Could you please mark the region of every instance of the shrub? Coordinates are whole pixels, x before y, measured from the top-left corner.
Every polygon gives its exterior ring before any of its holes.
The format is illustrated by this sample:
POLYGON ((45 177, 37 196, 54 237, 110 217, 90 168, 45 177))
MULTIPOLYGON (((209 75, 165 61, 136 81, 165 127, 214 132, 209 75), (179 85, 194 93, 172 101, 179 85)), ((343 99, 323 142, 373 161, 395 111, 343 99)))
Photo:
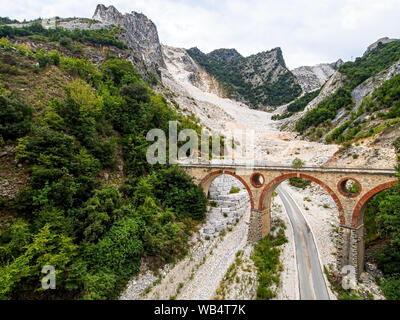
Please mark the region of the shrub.
POLYGON ((296 158, 292 161, 292 166, 295 168, 300 168, 304 166, 305 165, 304 161, 300 160, 302 159, 296 158))
POLYGON ((45 49, 41 49, 35 53, 36 57, 38 61, 39 65, 40 68, 44 68, 50 65, 54 65, 58 66, 60 63, 60 56, 58 51, 54 50, 48 53, 46 53, 45 49))
POLYGON ((96 242, 106 233, 116 220, 120 217, 121 213, 119 209, 121 206, 121 199, 118 190, 113 186, 106 186, 105 188, 96 191, 94 196, 86 202, 84 208, 74 214, 74 218, 76 221, 76 233, 85 241, 96 242))
POLYGON ((308 104, 316 97, 319 95, 320 91, 320 89, 318 90, 307 93, 302 96, 298 98, 287 106, 287 110, 289 113, 293 113, 301 111, 303 111, 308 104))
POLYGON ((139 239, 140 229, 136 219, 129 217, 123 217, 115 223, 107 233, 104 238, 100 240, 97 244, 89 246, 87 250, 89 265, 95 270, 112 270, 118 273, 125 272, 132 274, 138 271, 140 257, 143 251, 143 245, 139 239))
POLYGON ((140 79, 140 75, 135 70, 133 65, 130 61, 124 60, 114 59, 110 59, 105 61, 101 67, 102 74, 105 81, 112 81, 115 85, 119 86, 120 84, 125 83, 131 81, 136 81, 140 79))
POLYGON ((382 290, 385 296, 388 300, 400 300, 400 275, 398 274, 395 276, 388 277, 384 279, 382 284, 381 285, 382 290))
POLYGON ((65 102, 61 102, 56 104, 55 108, 57 112, 64 120, 68 131, 79 139, 85 146, 90 146, 94 137, 96 129, 95 125, 96 123, 96 119, 100 116, 102 105, 102 99, 94 93, 92 88, 80 80, 74 80, 66 89, 66 95, 65 102))
POLYGON ((135 82, 124 85, 121 89, 121 95, 125 97, 125 99, 128 99, 128 103, 137 102, 135 103, 145 102, 143 103, 150 102, 150 96, 149 96, 147 87, 143 84, 139 82, 135 82))
POLYGON ((231 188, 229 193, 231 194, 235 194, 240 192, 241 190, 241 189, 237 187, 233 187, 231 188))
POLYGON ((73 137, 62 134, 47 127, 37 127, 33 129, 32 134, 22 139, 16 149, 16 155, 19 159, 28 161, 31 164, 36 164, 51 165, 51 167, 57 167, 68 166, 73 157, 73 155, 77 150, 77 146, 74 141, 73 137))
POLYGON ((182 217, 191 218, 195 220, 200 220, 204 219, 206 210, 207 199, 201 187, 194 184, 191 177, 186 174, 183 170, 175 166, 168 167, 152 174, 149 178, 149 181, 154 188, 154 193, 157 199, 159 199, 165 208, 169 208, 175 212, 178 217, 182 217))
POLYGON ((80 59, 72 57, 64 56, 60 58, 60 67, 67 72, 73 76, 77 77, 95 84, 100 81, 100 75, 97 69, 94 64, 90 61, 86 59, 80 59))
POLYGON ((2 95, 0 95, 0 134, 5 140, 10 139, 15 139, 24 135, 30 130, 31 124, 32 108, 24 102, 21 101, 13 97, 2 95))
POLYGON ((16 286, 23 286, 18 289, 23 292, 25 288, 33 287, 34 292, 27 290, 26 293, 30 298, 41 289, 40 282, 37 278, 41 271, 44 265, 53 265, 57 271, 57 285, 62 287, 68 266, 71 262, 76 253, 77 246, 73 244, 72 239, 63 235, 52 232, 50 225, 46 224, 33 238, 32 243, 26 246, 26 249, 23 254, 19 256, 4 268, 0 268, 0 298, 5 299, 9 298, 16 286))
POLYGON ((143 204, 137 210, 137 215, 142 220, 141 225, 143 231, 141 237, 146 254, 158 260, 164 261, 170 261, 182 251, 186 238, 187 226, 180 222, 172 211, 168 210, 164 210, 156 205, 156 200, 148 196, 143 204))
POLYGON ((298 188, 305 189, 310 185, 311 185, 311 181, 310 180, 294 177, 296 178, 290 178, 289 181, 290 185, 291 185, 298 188))
POLYGON ((29 229, 29 224, 21 219, 17 219, 11 222, 9 230, 0 230, 0 238, 2 245, 0 245, 0 253, 1 251, 0 260, 0 264, 2 265, 10 263, 14 257, 18 256, 23 253, 23 248, 30 242, 31 238, 31 233, 29 229))

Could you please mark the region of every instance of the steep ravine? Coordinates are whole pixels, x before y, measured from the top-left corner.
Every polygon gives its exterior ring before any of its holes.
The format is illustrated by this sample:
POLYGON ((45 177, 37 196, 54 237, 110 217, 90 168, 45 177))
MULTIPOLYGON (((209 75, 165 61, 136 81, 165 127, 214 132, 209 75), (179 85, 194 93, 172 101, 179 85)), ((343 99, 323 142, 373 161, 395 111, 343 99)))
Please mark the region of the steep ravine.
MULTIPOLYGON (((300 140, 294 132, 278 130, 281 124, 271 120, 272 114, 251 109, 245 104, 226 98, 226 93, 222 86, 187 54, 187 50, 160 45, 156 27, 147 17, 136 13, 122 15, 113 7, 98 6, 94 18, 101 21, 101 25, 118 24, 126 29, 122 40, 135 49, 150 69, 161 75, 162 85, 157 88, 182 113, 198 117, 203 125, 216 132, 229 135, 235 130, 245 130, 254 134, 254 139, 244 147, 250 153, 244 157, 248 160, 262 160, 269 164, 290 165, 295 158, 300 158, 308 165, 348 166, 353 159, 349 156, 338 157, 338 146, 300 140)), ((157 276, 148 271, 131 280, 121 299, 210 299, 214 297, 222 279, 235 258, 237 251, 244 250, 248 259, 251 248, 247 243, 249 211, 226 234, 207 240, 200 235, 194 235, 188 256, 176 264, 166 266, 157 276)), ((336 70, 341 61, 335 64, 304 67, 292 71, 304 92, 316 89, 327 80, 319 96, 310 103, 306 110, 314 107, 325 97, 341 86, 341 74, 336 70)), ((281 286, 278 290, 278 298, 299 299, 299 285, 295 270, 296 260, 294 253, 293 232, 289 227, 288 233, 289 243, 282 250, 284 269, 281 286)), ((362 147, 363 154, 357 160, 356 166, 368 165, 372 162, 377 166, 387 165, 393 157, 388 150, 383 149, 379 156, 374 150, 369 157, 370 148, 362 147)), ((305 218, 309 227, 317 234, 316 240, 317 248, 322 249, 320 231, 329 232, 329 226, 312 217, 305 218)), ((334 250, 331 242, 327 246, 329 252, 318 253, 323 265, 333 261, 334 250)), ((300 207, 306 192, 287 188, 300 207)), ((302 113, 286 120, 286 128, 291 130, 294 122, 302 113)), ((246 296, 239 296, 243 298, 251 298, 255 296, 250 290, 246 296)), ((281 209, 282 220, 289 221, 281 209)), ((316 202, 321 201, 319 195, 313 195, 316 202)))
MULTIPOLYGON (((294 158, 300 158, 308 165, 322 165, 333 160, 339 146, 298 140, 293 132, 280 132, 271 119, 271 114, 251 109, 241 103, 223 97, 217 86, 213 86, 212 82, 204 81, 207 77, 194 61, 185 57, 186 53, 183 49, 163 47, 167 69, 162 69, 163 84, 173 93, 173 98, 179 105, 179 111, 190 112, 199 117, 202 123, 213 130, 226 134, 236 129, 251 130, 255 133, 255 140, 245 148, 256 150, 256 159, 266 160, 270 163, 290 165, 294 158)), ((212 240, 194 240, 194 246, 187 257, 173 266, 168 267, 160 273, 160 278, 145 274, 146 285, 141 284, 143 295, 130 293, 140 283, 141 278, 132 281, 122 299, 209 299, 213 298, 221 280, 234 260, 236 252, 243 250, 248 253, 250 249, 246 246, 248 212, 235 227, 222 238, 218 237, 212 240)), ((293 252, 294 242, 289 224, 287 234, 290 241, 283 249, 282 254, 284 269, 281 278, 282 282, 278 292, 278 299, 299 299, 299 291, 295 256, 293 252)), ((334 244, 329 237, 320 237, 320 233, 333 233, 330 218, 313 219, 312 216, 305 219, 310 221, 309 226, 317 235, 316 239, 317 247, 321 250, 330 249, 318 252, 322 265, 330 264, 335 258, 334 244), (330 242, 328 246, 320 241, 330 242)), ((299 206, 303 205, 301 200, 307 196, 303 191, 287 188, 299 206)), ((318 206, 313 207, 313 212, 320 211, 325 198, 313 193, 313 200, 318 206)), ((254 298, 254 288, 244 298, 254 298)), ((287 221, 285 213, 282 209, 280 215, 287 221)), ((243 295, 234 296, 234 290, 231 297, 243 297, 243 295)), ((334 209, 326 210, 332 213, 334 209)), ((330 292, 330 298, 334 297, 330 292)))

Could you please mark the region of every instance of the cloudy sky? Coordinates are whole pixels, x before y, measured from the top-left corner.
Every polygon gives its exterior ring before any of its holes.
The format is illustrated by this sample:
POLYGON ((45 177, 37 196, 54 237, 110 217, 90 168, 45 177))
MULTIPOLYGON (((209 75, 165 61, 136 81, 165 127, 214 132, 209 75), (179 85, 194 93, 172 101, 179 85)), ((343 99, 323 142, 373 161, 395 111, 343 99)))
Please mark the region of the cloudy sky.
MULTIPOLYGON (((174 46, 188 48, 196 46, 205 52, 220 48, 235 48, 245 56, 276 47, 281 47, 288 67, 292 68, 303 65, 311 65, 324 62, 332 62, 338 59, 349 60, 361 55, 369 44, 384 36, 400 38, 400 0, 118 0, 104 1, 100 3, 114 6, 123 13, 133 11, 142 12, 156 23, 162 43, 174 46)), ((53 16, 68 17, 72 16, 91 17, 99 0, 12 0, 0 0, 0 16, 6 16, 20 20, 53 16)))

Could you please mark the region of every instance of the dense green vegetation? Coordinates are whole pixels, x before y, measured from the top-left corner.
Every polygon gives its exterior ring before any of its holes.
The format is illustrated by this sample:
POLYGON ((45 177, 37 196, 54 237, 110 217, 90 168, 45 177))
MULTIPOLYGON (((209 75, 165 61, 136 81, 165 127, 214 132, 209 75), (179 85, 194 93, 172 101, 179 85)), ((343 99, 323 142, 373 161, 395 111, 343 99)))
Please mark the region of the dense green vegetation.
POLYGON ((400 106, 399 102, 400 90, 400 75, 396 75, 391 79, 385 82, 372 93, 371 97, 365 97, 358 110, 357 113, 352 112, 348 121, 336 128, 325 138, 328 143, 332 142, 340 143, 356 141, 362 138, 372 137, 381 132, 395 128, 400 121, 400 106), (370 121, 366 119, 360 120, 359 117, 368 113, 370 121), (379 125, 371 125, 369 122, 375 120, 380 121, 379 125))
POLYGON ((279 247, 287 242, 287 239, 285 235, 285 231, 286 227, 283 222, 277 220, 271 228, 271 233, 258 243, 255 247, 252 256, 251 256, 258 271, 258 277, 257 300, 268 300, 273 298, 276 296, 276 292, 273 288, 274 284, 278 288, 280 281, 280 275, 282 268, 279 257, 280 257, 280 251, 279 247), (276 233, 276 236, 271 235, 276 233))
POLYGON ((275 121, 280 120, 282 120, 290 117, 294 114, 290 112, 285 112, 281 114, 275 114, 270 118, 275 121))
POLYGON ((28 132, 31 126, 30 118, 32 114, 32 110, 30 106, 14 97, 4 95, 0 95, 0 136, 4 139, 14 139, 22 136, 28 132))
POLYGON ((209 73, 214 76, 223 85, 228 96, 232 98, 241 98, 247 101, 252 107, 257 108, 261 106, 278 106, 290 102, 300 95, 302 91, 300 86, 296 83, 294 75, 289 71, 279 76, 276 81, 272 82, 271 78, 273 71, 277 68, 285 65, 280 48, 277 54, 278 61, 264 83, 260 85, 252 84, 250 80, 257 73, 261 66, 262 59, 258 59, 258 55, 247 58, 242 57, 235 49, 222 49, 216 50, 206 55, 197 48, 187 50, 188 54, 202 66, 209 73), (254 71, 249 74, 244 72, 245 66, 250 65, 254 71))
POLYGON ((307 129, 312 126, 317 126, 324 123, 328 122, 334 119, 339 109, 344 108, 350 109, 352 106, 352 100, 351 96, 350 91, 342 88, 340 88, 337 92, 329 96, 318 104, 316 108, 311 110, 303 117, 296 123, 296 130, 302 133, 307 129))
POLYGON ((116 37, 121 30, 118 28, 105 28, 94 30, 75 29, 71 31, 63 28, 45 29, 40 23, 36 22, 31 25, 20 27, 13 27, 5 25, 0 26, 0 38, 6 37, 10 39, 17 37, 36 36, 41 36, 50 40, 51 41, 57 41, 66 46, 72 46, 72 41, 87 42, 92 44, 109 45, 115 46, 121 49, 128 47, 116 37))
POLYGON ((400 59, 400 41, 397 40, 386 44, 379 43, 376 48, 370 51, 363 56, 358 58, 353 62, 348 62, 340 66, 339 70, 345 77, 345 84, 347 87, 354 88, 367 79, 375 75, 381 71, 387 68, 400 59))
MULTIPOLYGON (((400 185, 394 187, 383 191, 376 195, 368 202, 364 217, 364 221, 366 232, 366 247, 372 252, 380 270, 384 273, 384 279, 381 283, 381 287, 387 299, 400 300, 400 185)), ((395 144, 398 154, 400 154, 400 140, 398 139, 395 144)), ((400 162, 397 170, 400 178, 400 162)))
POLYGON ((320 90, 321 89, 306 93, 287 106, 287 112, 281 114, 277 114, 273 116, 272 115, 272 120, 280 120, 291 117, 294 113, 301 111, 303 111, 310 102, 316 97, 317 97, 320 92, 320 90))
POLYGON ((366 105, 366 110, 370 112, 370 109, 379 110, 378 117, 385 119, 391 119, 400 117, 400 73, 391 79, 387 81, 372 94, 371 100, 374 102, 369 105, 366 105), (387 112, 383 112, 383 110, 387 109, 387 112))
MULTIPOLYGON (((384 70, 400 59, 400 41, 394 41, 386 44, 380 44, 362 57, 358 58, 353 62, 348 62, 342 65, 339 70, 343 75, 343 87, 320 102, 316 108, 307 112, 305 116, 296 123, 296 130, 304 134, 309 128, 321 126, 326 129, 330 129, 330 123, 336 116, 341 109, 345 109, 348 115, 354 106, 350 93, 353 89, 367 79, 384 70)), ((327 138, 327 142, 335 142, 340 143, 346 141, 357 140, 361 138, 374 135, 382 131, 386 126, 378 128, 370 128, 364 132, 357 118, 366 112, 369 113, 383 109, 392 108, 385 114, 380 114, 380 118, 395 118, 399 116, 398 98, 399 92, 398 85, 399 81, 397 76, 384 84, 381 88, 377 89, 371 98, 367 97, 357 112, 351 112, 349 121, 334 130, 327 138), (345 136, 341 135, 346 132, 345 136)))
POLYGON ((320 89, 305 94, 302 96, 298 98, 293 102, 287 106, 287 111, 290 112, 296 112, 303 111, 305 108, 314 98, 318 96, 321 90, 320 89))
POLYGON ((13 20, 7 17, 0 17, 0 25, 10 24, 14 23, 18 23, 18 21, 14 19, 13 20))
MULTIPOLYGON (((14 198, 0 198, 0 299, 116 299, 131 276, 137 273, 142 261, 149 261, 154 267, 184 255, 187 240, 195 225, 204 218, 207 200, 202 190, 179 167, 162 165, 150 166, 146 160, 147 143, 145 135, 149 129, 158 128, 168 131, 168 121, 177 121, 179 129, 193 128, 200 132, 200 128, 193 120, 177 114, 162 96, 156 93, 146 84, 130 62, 109 58, 100 66, 93 65, 91 61, 62 55, 56 51, 34 51, 0 39, 0 66, 16 67, 16 72, 0 78, 0 136, 2 144, 15 145, 16 158, 26 167, 29 180, 14 198), (44 291, 41 287, 41 268, 46 265, 55 266, 57 274, 57 289, 44 291), (19 88, 22 71, 24 79, 35 78, 34 94, 42 98, 36 100, 19 88), (10 51, 14 58, 9 60, 10 51), (50 80, 54 88, 48 85, 50 80)), ((40 30, 37 34, 50 38, 59 33, 64 34, 63 30, 47 31, 40 30)), ((15 36, 20 32, 35 33, 34 27, 13 30, 15 36)), ((92 34, 83 33, 89 40, 92 34)), ((72 37, 76 33, 65 33, 72 37)))

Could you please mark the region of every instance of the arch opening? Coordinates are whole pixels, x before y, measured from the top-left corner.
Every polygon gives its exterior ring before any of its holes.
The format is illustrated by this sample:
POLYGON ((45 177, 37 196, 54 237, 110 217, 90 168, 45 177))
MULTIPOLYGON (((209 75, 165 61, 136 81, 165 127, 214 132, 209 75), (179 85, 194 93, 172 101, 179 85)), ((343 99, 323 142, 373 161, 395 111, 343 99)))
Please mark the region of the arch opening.
MULTIPOLYGON (((303 289, 308 286, 302 281, 308 278, 310 271, 315 279, 323 279, 323 269, 321 265, 337 268, 340 223, 344 223, 344 212, 340 201, 332 189, 323 182, 309 175, 297 173, 289 173, 277 177, 268 183, 263 190, 258 207, 271 215, 271 221, 279 217, 285 224, 288 230, 287 237, 290 246, 294 248, 295 260, 284 261, 284 268, 290 269, 290 265, 296 264, 298 272, 299 284, 303 289)), ((321 298, 328 296, 327 292, 323 291, 319 293, 321 298)))
POLYGON ((271 181, 263 188, 259 201, 258 205, 258 209, 262 211, 269 208, 271 203, 270 202, 273 193, 278 186, 284 181, 293 178, 299 178, 310 181, 317 184, 325 190, 331 197, 335 203, 338 211, 339 219, 341 224, 345 224, 345 217, 343 207, 340 200, 335 193, 330 187, 320 180, 311 176, 304 174, 291 173, 289 174, 285 174, 275 178, 271 181))
POLYGON ((363 220, 366 207, 369 200, 374 196, 384 190, 394 187, 397 183, 397 181, 391 181, 386 183, 385 183, 378 186, 369 191, 359 200, 354 209, 352 216, 352 227, 356 228, 357 227, 363 224, 363 220))
POLYGON ((248 193, 250 200, 251 209, 255 208, 254 198, 251 190, 249 186, 243 178, 235 174, 234 172, 222 170, 218 170, 210 173, 205 176, 201 181, 199 185, 202 187, 206 195, 208 195, 209 189, 214 180, 220 176, 224 174, 225 175, 229 175, 235 178, 240 181, 240 183, 244 186, 248 193))
POLYGON ((225 233, 228 228, 230 230, 239 223, 247 229, 247 225, 242 222, 243 219, 248 220, 251 207, 250 194, 247 189, 245 184, 235 174, 223 172, 217 172, 208 175, 201 185, 207 194, 209 201, 205 224, 203 226, 200 230, 203 239, 210 240, 220 235, 225 233))
MULTIPOLYGON (((380 222, 376 218, 379 213, 380 203, 385 203, 386 196, 390 196, 397 193, 389 191, 397 184, 397 181, 392 181, 377 186, 365 194, 358 202, 354 209, 352 219, 352 227, 359 231, 359 242, 356 254, 358 265, 358 272, 360 273, 365 270, 372 271, 364 266, 371 266, 370 262, 375 265, 376 253, 379 252, 381 256, 385 255, 390 246, 391 241, 386 237, 381 237, 378 226, 380 222)), ((392 258, 384 258, 385 261, 382 265, 382 271, 386 269, 385 264, 399 264, 395 260, 391 261, 392 258)))

